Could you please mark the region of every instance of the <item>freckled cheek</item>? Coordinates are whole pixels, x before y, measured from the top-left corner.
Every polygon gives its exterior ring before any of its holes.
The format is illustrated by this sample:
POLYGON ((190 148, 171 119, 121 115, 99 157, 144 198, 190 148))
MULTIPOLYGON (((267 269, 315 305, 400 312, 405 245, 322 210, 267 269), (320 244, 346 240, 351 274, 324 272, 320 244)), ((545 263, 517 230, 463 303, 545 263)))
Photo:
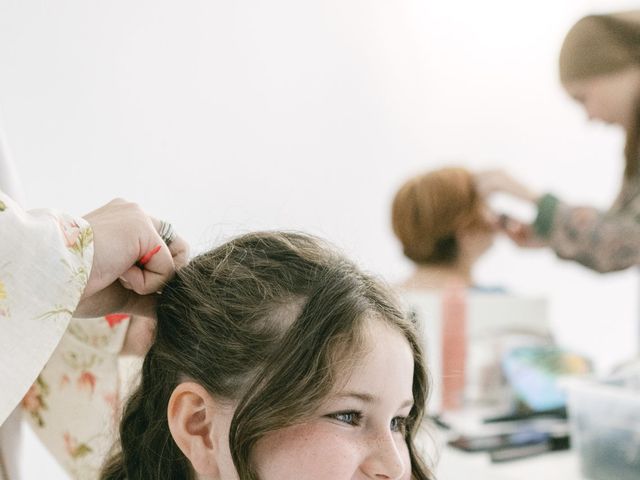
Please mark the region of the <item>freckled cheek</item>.
POLYGON ((267 435, 258 441, 254 449, 253 462, 261 480, 320 480, 327 479, 344 480, 351 479, 360 466, 362 449, 358 442, 346 432, 334 431, 335 427, 309 424, 289 427, 267 435))

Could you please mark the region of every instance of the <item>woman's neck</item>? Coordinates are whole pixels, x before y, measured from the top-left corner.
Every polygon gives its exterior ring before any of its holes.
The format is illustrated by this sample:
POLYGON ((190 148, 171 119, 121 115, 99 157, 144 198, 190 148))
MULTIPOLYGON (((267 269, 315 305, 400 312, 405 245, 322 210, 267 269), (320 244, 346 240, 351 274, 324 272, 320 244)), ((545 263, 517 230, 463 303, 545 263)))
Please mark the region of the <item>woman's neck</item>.
POLYGON ((423 290, 442 289, 453 285, 465 287, 471 287, 473 284, 471 272, 471 267, 466 265, 421 265, 399 286, 403 289, 410 290, 423 290))

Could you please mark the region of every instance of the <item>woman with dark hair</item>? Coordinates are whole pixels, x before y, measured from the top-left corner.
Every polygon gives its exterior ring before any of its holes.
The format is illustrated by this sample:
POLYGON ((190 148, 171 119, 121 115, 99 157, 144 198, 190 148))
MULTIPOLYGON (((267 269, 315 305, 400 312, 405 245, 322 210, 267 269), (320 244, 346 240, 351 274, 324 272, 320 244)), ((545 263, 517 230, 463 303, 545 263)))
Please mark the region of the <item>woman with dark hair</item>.
POLYGON ((605 272, 621 270, 640 263, 640 10, 604 15, 589 15, 578 21, 567 34, 560 53, 559 66, 561 82, 567 93, 582 105, 590 118, 622 127, 626 131, 625 166, 621 190, 613 206, 606 213, 590 207, 571 207, 551 194, 539 195, 501 171, 484 172, 476 176, 477 188, 485 195, 497 192, 503 192, 537 205, 538 215, 531 226, 512 219, 504 222, 504 230, 518 245, 529 247, 550 247, 562 258, 574 260, 596 271, 605 272))
POLYGON ((137 479, 347 480, 359 478, 422 480, 433 479, 414 444, 422 419, 427 393, 427 374, 416 333, 391 294, 380 282, 365 274, 323 242, 311 236, 289 233, 254 233, 240 237, 191 260, 162 291, 157 310, 158 320, 155 340, 143 363, 141 382, 124 409, 118 446, 102 472, 102 480, 137 479))

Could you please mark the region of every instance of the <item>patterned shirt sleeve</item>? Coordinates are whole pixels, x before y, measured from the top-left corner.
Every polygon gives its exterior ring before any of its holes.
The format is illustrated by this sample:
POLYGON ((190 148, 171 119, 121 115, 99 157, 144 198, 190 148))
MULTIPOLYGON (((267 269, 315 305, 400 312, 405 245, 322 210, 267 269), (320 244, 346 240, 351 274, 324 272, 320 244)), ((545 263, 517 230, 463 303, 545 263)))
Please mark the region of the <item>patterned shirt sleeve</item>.
POLYGON ((601 273, 621 270, 640 264, 640 198, 636 197, 625 203, 623 207, 615 206, 609 211, 604 212, 592 207, 574 207, 567 205, 551 194, 542 196, 538 204, 538 214, 534 224, 536 234, 549 242, 550 246, 560 258, 573 260, 591 269, 601 273), (637 212, 634 207, 639 208, 637 212))
POLYGON ((87 282, 93 258, 93 233, 87 222, 80 218, 75 218, 49 210, 24 211, 4 193, 0 192, 0 356, 0 425, 19 403, 54 351, 67 327, 87 282))

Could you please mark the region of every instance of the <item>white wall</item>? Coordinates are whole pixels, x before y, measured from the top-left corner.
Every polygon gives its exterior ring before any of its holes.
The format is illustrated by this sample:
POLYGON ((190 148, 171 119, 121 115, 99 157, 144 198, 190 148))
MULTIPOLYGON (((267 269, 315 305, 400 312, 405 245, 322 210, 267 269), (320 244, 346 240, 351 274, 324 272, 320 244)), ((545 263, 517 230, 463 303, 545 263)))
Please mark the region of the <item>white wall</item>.
MULTIPOLYGON (((389 204, 395 188, 408 174, 453 162, 475 168, 506 167, 541 190, 550 189, 569 200, 607 207, 616 193, 621 172, 622 136, 616 130, 586 123, 583 112, 564 95, 556 79, 556 59, 561 39, 572 22, 588 11, 630 6, 637 2, 550 0, 524 3, 507 0, 356 0, 184 1, 0 0, 0 107, 5 132, 26 186, 28 203, 83 213, 118 195, 141 202, 150 212, 172 221, 199 251, 235 232, 259 228, 303 229, 329 237, 370 268, 395 281, 409 270, 389 229, 389 204)), ((593 355, 602 369, 633 354, 638 341, 636 271, 601 276, 553 257, 549 252, 522 252, 502 240, 479 266, 478 277, 483 283, 502 284, 520 293, 548 296, 559 341, 593 355)))

